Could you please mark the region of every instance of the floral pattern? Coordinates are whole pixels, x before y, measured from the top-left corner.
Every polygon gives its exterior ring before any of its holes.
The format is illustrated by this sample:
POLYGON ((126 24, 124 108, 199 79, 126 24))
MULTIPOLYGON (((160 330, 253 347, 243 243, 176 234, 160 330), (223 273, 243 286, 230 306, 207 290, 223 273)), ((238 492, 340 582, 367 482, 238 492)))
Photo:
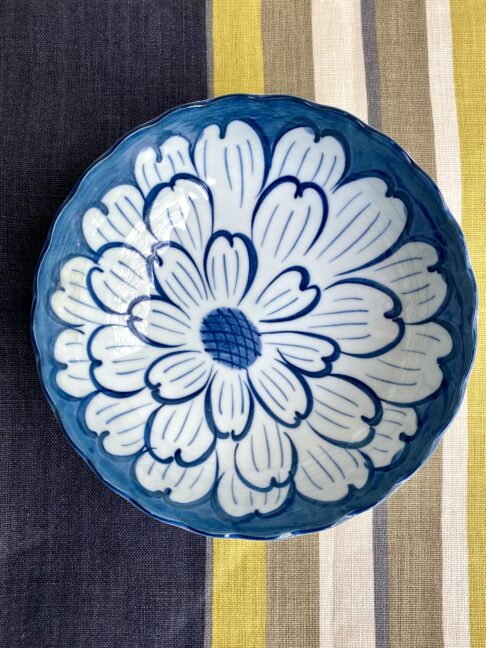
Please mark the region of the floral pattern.
POLYGON ((245 121, 231 121, 223 131, 216 123, 203 130, 193 146, 182 136, 171 136, 155 148, 140 149, 133 166, 134 183, 116 185, 83 216, 83 233, 92 255, 71 257, 60 270, 60 285, 50 300, 53 311, 67 326, 56 339, 57 385, 69 396, 87 401, 83 413, 86 429, 100 436, 105 452, 115 456, 133 456, 134 475, 145 491, 163 495, 176 504, 190 504, 210 497, 219 514, 235 517, 273 514, 284 507, 291 492, 316 502, 335 502, 367 484, 372 471, 387 468, 398 459, 406 440, 418 431, 414 405, 432 395, 443 382, 439 359, 449 354, 453 345, 448 330, 432 319, 445 300, 448 285, 437 268, 438 254, 428 242, 401 241, 408 217, 406 206, 380 176, 347 177, 346 153, 341 140, 332 134, 319 137, 308 127, 291 128, 277 140, 269 160, 265 138, 245 121))

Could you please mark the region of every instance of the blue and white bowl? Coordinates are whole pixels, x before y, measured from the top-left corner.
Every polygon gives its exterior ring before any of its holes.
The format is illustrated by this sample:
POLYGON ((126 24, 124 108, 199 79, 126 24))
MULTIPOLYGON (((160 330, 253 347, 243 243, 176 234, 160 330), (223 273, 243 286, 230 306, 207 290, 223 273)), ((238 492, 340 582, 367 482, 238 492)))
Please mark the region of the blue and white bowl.
POLYGON ((473 358, 475 342, 476 289, 462 234, 433 183, 395 143, 346 113, 294 98, 236 95, 177 108, 126 136, 85 173, 58 214, 43 253, 36 278, 33 335, 45 392, 73 446, 109 486, 158 519, 208 535, 268 539, 324 529, 380 502, 427 459, 459 406, 473 358))

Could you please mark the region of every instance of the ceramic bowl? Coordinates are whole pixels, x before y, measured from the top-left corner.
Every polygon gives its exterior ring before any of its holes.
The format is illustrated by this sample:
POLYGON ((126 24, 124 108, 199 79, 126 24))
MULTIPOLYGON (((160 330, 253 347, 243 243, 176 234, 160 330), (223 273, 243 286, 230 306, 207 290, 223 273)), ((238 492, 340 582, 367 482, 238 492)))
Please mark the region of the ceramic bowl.
POLYGON ((234 95, 181 107, 128 134, 83 175, 55 219, 36 276, 33 334, 44 389, 72 445, 110 487, 159 520, 212 536, 272 539, 326 528, 378 503, 426 461, 459 406, 474 353, 476 292, 464 240, 433 182, 396 143, 342 111, 294 98, 234 95))

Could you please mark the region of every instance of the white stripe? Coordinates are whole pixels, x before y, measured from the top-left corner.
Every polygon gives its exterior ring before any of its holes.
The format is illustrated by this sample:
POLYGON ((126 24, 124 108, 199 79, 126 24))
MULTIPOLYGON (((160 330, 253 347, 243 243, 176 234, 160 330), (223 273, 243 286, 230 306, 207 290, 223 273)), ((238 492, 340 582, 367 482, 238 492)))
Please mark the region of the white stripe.
MULTIPOLYGON (((375 648, 374 575, 373 552, 372 512, 366 512, 340 526, 320 534, 320 648, 375 648)), ((347 110, 364 121, 368 118, 366 83, 361 26, 361 9, 359 0, 312 0, 314 79, 315 101, 347 110)))
POLYGON ((335 536, 334 567, 334 648, 375 648, 374 573, 373 550, 373 518, 372 511, 366 511, 332 530, 335 536))
POLYGON ((315 102, 334 106, 350 112, 364 121, 367 121, 367 104, 366 83, 361 26, 361 9, 359 0, 312 0, 312 25, 315 102))
MULTIPOLYGON (((467 404, 465 400, 456 418, 443 438, 442 512, 443 587, 442 606, 444 648, 466 648, 470 647, 467 533, 467 460, 468 456, 467 435, 467 404)), ((449 3, 442 0, 428 0, 426 4, 430 88, 433 117, 436 158, 437 182, 451 211, 459 222, 461 217, 461 176, 460 151, 454 87, 450 11, 449 3)))
POLYGON ((333 616, 334 602, 334 591, 333 587, 334 577, 334 557, 335 529, 319 533, 319 540, 320 580, 320 648, 334 648, 334 620, 333 616))
POLYGON ((461 168, 459 139, 454 86, 451 31, 449 3, 442 0, 426 0, 427 20, 429 73, 429 80, 434 130, 437 182, 450 209, 460 223, 461 217, 461 168))

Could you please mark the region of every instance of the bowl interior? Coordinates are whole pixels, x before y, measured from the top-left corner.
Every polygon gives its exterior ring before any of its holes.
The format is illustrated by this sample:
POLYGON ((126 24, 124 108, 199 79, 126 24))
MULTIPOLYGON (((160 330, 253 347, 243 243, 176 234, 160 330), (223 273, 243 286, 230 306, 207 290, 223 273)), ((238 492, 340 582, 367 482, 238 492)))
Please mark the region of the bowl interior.
POLYGON ((84 176, 57 218, 38 271, 33 330, 44 386, 74 446, 110 486, 157 518, 209 534, 267 539, 324 528, 378 502, 425 460, 458 407, 474 348, 475 289, 462 236, 431 180, 391 141, 344 113, 287 97, 261 98, 238 96, 179 109, 127 136, 84 176))

